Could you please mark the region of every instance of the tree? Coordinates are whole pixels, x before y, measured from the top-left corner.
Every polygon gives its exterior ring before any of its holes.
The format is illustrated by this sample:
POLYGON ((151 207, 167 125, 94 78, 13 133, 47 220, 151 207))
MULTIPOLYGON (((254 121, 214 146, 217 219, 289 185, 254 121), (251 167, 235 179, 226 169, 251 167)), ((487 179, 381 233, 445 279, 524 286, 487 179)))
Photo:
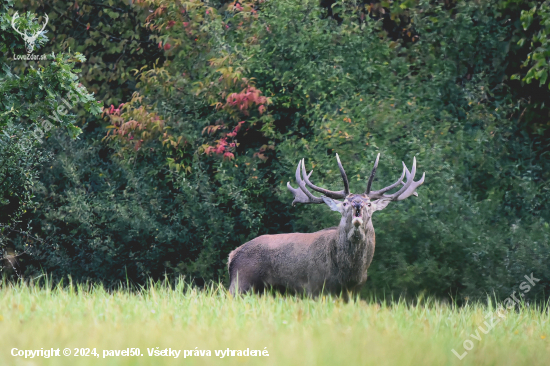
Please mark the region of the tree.
POLYGON ((165 61, 136 71, 136 93, 123 104, 104 109, 107 131, 98 128, 83 141, 69 141, 66 136, 55 136, 47 147, 59 157, 44 173, 39 186, 40 204, 33 216, 34 232, 56 243, 36 250, 33 264, 78 279, 96 279, 112 284, 127 278, 139 282, 169 274, 184 274, 200 281, 225 277, 227 252, 259 234, 315 230, 334 225, 335 216, 319 207, 292 208, 286 182, 292 180, 298 159, 305 158, 308 169, 316 169, 317 185, 338 186, 333 154, 337 151, 344 162, 354 192, 364 187, 376 154, 382 153, 377 185, 385 185, 396 179, 401 160, 409 161, 416 155, 420 171, 426 171, 426 182, 419 190, 419 198, 393 206, 375 217, 378 243, 366 290, 380 294, 417 294, 425 291, 440 296, 482 296, 491 291, 507 296, 525 273, 535 272, 547 284, 550 274, 544 264, 550 259, 549 232, 547 138, 533 138, 532 119, 515 83, 511 79, 517 26, 503 19, 502 2, 381 2, 376 9, 345 2, 334 8, 340 20, 328 18, 317 2, 290 0, 217 4, 192 1, 183 3, 159 0, 139 3, 150 12, 144 25, 165 55, 165 61), (404 25, 399 32, 389 32, 384 13, 396 24, 404 25))
MULTIPOLYGON (((1 230, 0 242, 3 250, 6 243, 6 233, 20 224, 22 215, 34 208, 37 204, 33 200, 33 187, 38 177, 41 166, 52 158, 51 154, 44 150, 41 145, 56 127, 64 127, 74 139, 81 131, 74 123, 75 115, 70 109, 78 105, 89 112, 98 114, 100 110, 95 100, 78 82, 76 63, 86 60, 78 53, 73 56, 66 54, 48 55, 49 61, 32 65, 19 74, 12 72, 11 64, 18 60, 8 60, 9 50, 15 55, 25 49, 25 45, 19 34, 10 26, 15 19, 9 11, 14 2, 9 1, 3 3, 0 14, 0 26, 2 30, 0 45, 4 55, 0 60, 1 67, 0 78, 0 217, 1 230)), ((17 27, 20 32, 38 32, 41 26, 32 15, 29 13, 17 19, 17 27)), ((34 48, 39 49, 48 39, 42 34, 34 48)))

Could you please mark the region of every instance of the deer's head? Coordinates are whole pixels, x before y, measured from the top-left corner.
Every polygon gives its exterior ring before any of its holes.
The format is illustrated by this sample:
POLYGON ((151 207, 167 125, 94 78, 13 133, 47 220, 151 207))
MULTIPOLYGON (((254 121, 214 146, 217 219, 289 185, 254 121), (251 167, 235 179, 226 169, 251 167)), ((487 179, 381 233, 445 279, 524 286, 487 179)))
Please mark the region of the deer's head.
POLYGON ((299 188, 295 189, 287 182, 287 188, 294 194, 293 206, 295 203, 314 204, 319 204, 324 203, 329 206, 331 210, 340 212, 342 215, 342 221, 347 225, 352 225, 357 228, 362 227, 369 222, 374 212, 385 208, 390 202, 402 200, 412 195, 418 196, 415 189, 424 182, 425 172, 420 180, 415 182, 414 179, 416 172, 416 159, 414 158, 411 172, 409 171, 404 163, 401 177, 394 183, 380 190, 372 191, 371 188, 379 161, 380 154, 378 154, 364 193, 356 194, 350 193, 348 179, 337 153, 336 155, 337 161, 344 185, 344 189, 340 191, 331 191, 314 185, 309 179, 312 173, 312 170, 308 175, 305 169, 304 159, 300 160, 296 172, 296 178, 299 188), (314 196, 307 187, 323 194, 321 197, 314 196), (402 185, 399 190, 392 194, 385 194, 389 191, 400 186, 402 185), (402 182, 405 177, 407 182, 402 182))
POLYGON ((35 43, 36 41, 40 35, 44 30, 47 24, 49 19, 47 15, 44 15, 46 19, 43 25, 41 30, 36 32, 33 34, 29 35, 25 32, 22 32, 16 27, 15 22, 19 17, 18 12, 16 12, 13 17, 11 23, 13 29, 22 36, 24 41, 25 41, 27 53, 32 53, 34 49, 35 43))

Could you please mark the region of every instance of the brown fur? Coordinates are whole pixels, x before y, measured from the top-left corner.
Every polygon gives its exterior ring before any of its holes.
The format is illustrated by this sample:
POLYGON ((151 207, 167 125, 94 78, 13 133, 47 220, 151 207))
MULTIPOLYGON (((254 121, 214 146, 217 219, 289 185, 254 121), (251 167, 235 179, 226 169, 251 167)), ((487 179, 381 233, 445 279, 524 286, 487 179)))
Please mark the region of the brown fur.
POLYGON ((374 252, 374 230, 371 220, 373 209, 369 204, 369 199, 355 195, 349 195, 345 203, 355 198, 361 201, 362 224, 358 226, 353 225, 351 204, 344 208, 339 226, 326 229, 312 233, 297 233, 260 236, 242 245, 230 253, 228 261, 228 268, 230 276, 230 290, 231 294, 246 292, 250 290, 261 291, 267 286, 296 293, 305 293, 312 296, 316 296, 323 292, 335 294, 345 294, 358 290, 367 278, 367 270, 372 260, 374 252))
POLYGON ((339 212, 342 216, 338 227, 326 229, 313 233, 298 233, 260 236, 242 245, 230 253, 228 261, 228 268, 230 276, 230 290, 232 294, 245 292, 251 290, 262 291, 266 286, 316 296, 322 292, 337 294, 343 294, 346 299, 350 292, 357 291, 367 280, 367 270, 373 258, 375 246, 375 236, 372 220, 373 212, 384 209, 390 202, 404 199, 412 195, 417 195, 415 189, 424 182, 425 172, 420 180, 415 182, 416 162, 415 157, 410 173, 404 162, 402 176, 394 183, 378 191, 371 190, 380 156, 378 155, 370 175, 365 193, 361 194, 350 194, 348 180, 337 153, 337 161, 344 185, 344 191, 331 191, 316 186, 308 180, 311 173, 307 174, 304 158, 299 162, 296 171, 296 178, 299 188, 295 188, 288 182, 287 187, 294 196, 293 204, 298 203, 326 204, 331 210, 339 212), (323 194, 320 198, 312 194, 307 187, 323 194), (398 186, 397 193, 385 194, 398 186), (344 198, 343 202, 333 200, 344 198), (407 181, 403 183, 405 176, 407 181))

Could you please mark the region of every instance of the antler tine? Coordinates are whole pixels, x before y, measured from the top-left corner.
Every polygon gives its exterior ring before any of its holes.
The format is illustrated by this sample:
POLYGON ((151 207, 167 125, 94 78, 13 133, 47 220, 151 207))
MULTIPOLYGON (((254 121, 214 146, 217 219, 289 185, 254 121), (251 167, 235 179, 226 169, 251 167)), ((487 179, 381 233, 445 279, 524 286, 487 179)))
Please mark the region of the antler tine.
MULTIPOLYGON (((406 171, 406 176, 408 180, 411 174, 408 169, 408 168, 405 167, 406 171)), ((415 192, 414 195, 417 196, 419 195, 415 192)), ((406 184, 402 182, 401 184, 405 185, 406 184)), ((413 181, 412 183, 414 184, 415 182, 413 181)))
MULTIPOLYGON (((324 203, 323 199, 319 197, 316 197, 307 190, 305 182, 302 180, 300 168, 302 163, 303 165, 303 160, 300 160, 297 167, 295 176, 299 187, 298 189, 293 188, 290 184, 290 182, 287 182, 287 188, 293 193, 294 197, 292 204, 294 206, 295 203, 305 203, 303 204, 315 203, 317 204, 324 203)), ((309 178, 312 173, 311 171, 309 175, 303 175, 309 178)))
MULTIPOLYGON (((384 198, 393 201, 399 201, 407 198, 412 195, 418 196, 416 189, 419 186, 424 183, 425 176, 424 172, 420 180, 415 182, 414 179, 416 172, 416 157, 413 157, 413 163, 412 170, 409 172, 404 162, 402 162, 403 166, 403 171, 401 176, 395 183, 380 190, 370 192, 368 195, 371 200, 384 198), (404 184, 398 191, 393 194, 388 195, 384 193, 396 187, 401 184, 404 184), (403 183, 404 176, 407 179, 405 183, 403 183)), ((375 162, 375 166, 377 165, 375 162)))
POLYGON ((367 188, 365 194, 368 195, 370 194, 371 188, 376 172, 380 156, 380 153, 378 153, 374 166, 372 170, 368 181, 367 188))
POLYGON ((16 12, 12 18, 11 24, 13 29, 18 33, 21 35, 26 37, 27 35, 19 31, 15 25, 15 20, 20 18, 18 14, 18 12, 16 12))
POLYGON ((339 158, 338 154, 336 152, 336 157, 341 175, 343 180, 344 186, 344 192, 345 196, 341 198, 343 198, 349 195, 350 194, 349 187, 349 183, 344 169, 339 158))
POLYGON ((300 188, 296 189, 291 186, 290 182, 287 182, 287 187, 291 192, 294 196, 294 200, 292 202, 292 206, 293 206, 297 203, 302 203, 306 204, 307 203, 311 203, 306 195, 302 192, 300 188))
POLYGON ((402 162, 403 166, 403 170, 402 174, 398 180, 394 183, 380 190, 376 191, 371 191, 368 195, 371 200, 375 199, 382 198, 384 193, 396 187, 400 184, 404 184, 403 180, 406 174, 407 169, 404 162, 402 162))
POLYGON ((323 198, 314 196, 307 188, 306 185, 318 192, 322 193, 327 197, 338 199, 345 198, 349 193, 349 185, 346 174, 340 161, 338 154, 336 154, 338 164, 344 184, 344 191, 331 191, 317 186, 310 182, 309 178, 312 174, 313 170, 308 174, 305 168, 305 160, 301 159, 298 164, 295 175, 299 188, 300 189, 296 189, 291 186, 289 181, 287 187, 293 194, 295 198, 294 199, 292 205, 296 203, 324 203, 323 198))
MULTIPOLYGON (((319 197, 314 196, 307 188, 305 182, 301 179, 300 172, 300 166, 299 164, 296 172, 296 176, 297 182, 299 186, 303 192, 308 197, 312 204, 313 203, 324 203, 324 201, 319 197)), ((301 161, 304 176, 308 176, 305 173, 305 168, 303 168, 305 164, 303 158, 301 161)))
POLYGON ((417 187, 421 185, 424 182, 425 174, 424 172, 422 177, 419 181, 415 182, 414 181, 416 170, 416 159, 414 156, 413 161, 413 165, 410 173, 405 166, 405 172, 407 181, 400 190, 395 193, 391 195, 383 195, 383 198, 389 199, 393 201, 397 201, 402 200, 412 195, 417 195, 415 191, 417 187))
POLYGON ((38 33, 41 33, 45 28, 49 20, 49 16, 48 18, 47 14, 44 14, 44 15, 46 19, 46 20, 40 32, 38 33))
POLYGON ((418 193, 416 192, 416 188, 422 184, 423 184, 425 177, 425 172, 424 172, 420 180, 416 182, 412 182, 408 189, 403 192, 397 199, 397 201, 399 201, 407 198, 412 195, 418 196, 418 193))
POLYGON ((340 191, 332 191, 319 187, 315 185, 309 181, 309 177, 313 171, 313 169, 307 176, 306 173, 304 161, 302 161, 302 174, 304 178, 305 183, 311 188, 316 191, 322 193, 326 196, 334 199, 338 199, 345 198, 347 195, 344 190, 340 191))
POLYGON ((413 164, 410 174, 407 169, 406 171, 406 175, 407 181, 403 186, 403 187, 393 194, 389 195, 384 195, 384 197, 389 198, 396 200, 401 194, 407 190, 412 183, 414 179, 416 171, 416 159, 414 156, 413 160, 413 164))
MULTIPOLYGON (((292 192, 294 196, 294 201, 293 199, 292 206, 294 206, 296 202, 297 203, 310 203, 308 198, 303 192, 299 186, 297 189, 292 187, 290 183, 291 182, 287 182, 287 188, 292 192)), ((297 171, 296 170, 297 181, 299 181, 299 170, 301 162, 301 159, 298 164, 297 171)))

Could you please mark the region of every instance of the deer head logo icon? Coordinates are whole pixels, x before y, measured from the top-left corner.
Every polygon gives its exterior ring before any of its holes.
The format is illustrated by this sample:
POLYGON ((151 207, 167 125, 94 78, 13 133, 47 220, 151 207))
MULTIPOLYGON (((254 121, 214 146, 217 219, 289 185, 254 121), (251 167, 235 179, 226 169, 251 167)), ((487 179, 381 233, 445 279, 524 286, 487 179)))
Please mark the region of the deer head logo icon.
POLYGON ((22 36, 26 44, 26 49, 28 54, 32 53, 34 49, 35 43, 37 39, 44 30, 47 24, 49 19, 47 15, 43 15, 45 16, 45 22, 43 25, 41 30, 35 33, 30 35, 25 32, 22 32, 16 27, 15 22, 19 17, 18 13, 16 12, 13 17, 11 23, 12 28, 18 33, 22 36))

